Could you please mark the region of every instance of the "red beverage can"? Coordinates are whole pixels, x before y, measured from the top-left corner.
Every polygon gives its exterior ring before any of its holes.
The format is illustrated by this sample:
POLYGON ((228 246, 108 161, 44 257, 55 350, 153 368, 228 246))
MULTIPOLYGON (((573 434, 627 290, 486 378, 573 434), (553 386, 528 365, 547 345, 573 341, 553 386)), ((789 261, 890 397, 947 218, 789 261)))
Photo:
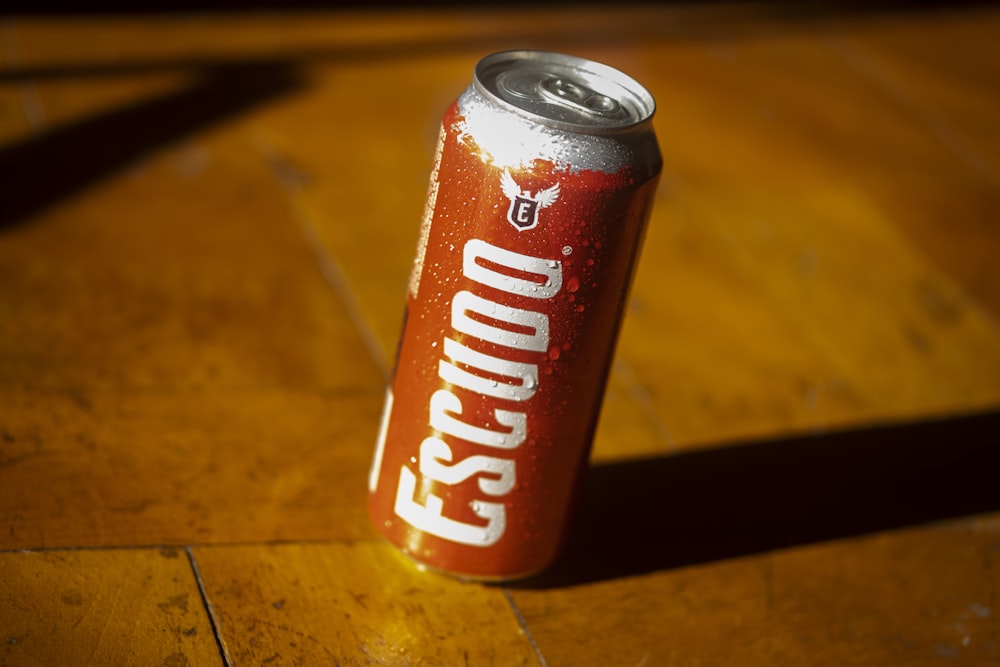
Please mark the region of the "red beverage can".
POLYGON ((473 82, 445 112, 407 296, 406 315, 369 479, 369 511, 377 528, 406 554, 431 568, 469 578, 491 580, 521 578, 541 571, 555 559, 563 542, 579 478, 586 465, 625 304, 661 168, 661 159, 651 122, 655 101, 641 85, 615 69, 585 59, 547 52, 513 51, 490 55, 477 63, 473 82))

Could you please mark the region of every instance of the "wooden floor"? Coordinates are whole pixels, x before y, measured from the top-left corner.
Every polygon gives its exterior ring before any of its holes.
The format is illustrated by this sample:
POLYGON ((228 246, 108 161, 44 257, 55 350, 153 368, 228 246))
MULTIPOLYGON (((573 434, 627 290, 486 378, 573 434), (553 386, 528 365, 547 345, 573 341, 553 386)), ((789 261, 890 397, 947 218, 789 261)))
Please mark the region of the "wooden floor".
POLYGON ((840 6, 685 3, 677 7, 456 10, 0 18, 0 658, 0 665, 540 665, 930 666, 1000 664, 1000 10, 986 5, 865 12, 840 6), (543 578, 514 586, 481 586, 418 571, 378 538, 365 513, 365 482, 440 117, 488 52, 526 46, 571 52, 615 64, 654 93, 665 168, 568 557, 543 578))

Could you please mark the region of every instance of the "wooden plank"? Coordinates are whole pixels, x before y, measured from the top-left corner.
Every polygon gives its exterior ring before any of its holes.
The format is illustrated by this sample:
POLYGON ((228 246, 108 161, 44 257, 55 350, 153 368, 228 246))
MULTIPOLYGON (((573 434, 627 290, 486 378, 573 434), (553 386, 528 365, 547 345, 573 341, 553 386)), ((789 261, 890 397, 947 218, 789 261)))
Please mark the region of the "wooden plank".
POLYGON ((187 665, 222 665, 222 659, 187 555, 182 549, 84 551, 0 552, 0 663, 7 667, 35 665, 154 665, 162 667, 183 667, 187 665))
MULTIPOLYGON (((485 10, 467 14, 443 13, 427 23, 428 12, 411 21, 406 13, 378 14, 379 29, 369 33, 371 16, 364 13, 344 15, 340 24, 356 26, 353 38, 331 32, 310 56, 294 61, 307 69, 311 84, 309 94, 298 96, 255 117, 256 143, 279 173, 284 175, 301 218, 313 229, 342 272, 387 360, 392 360, 399 331, 405 285, 412 260, 440 120, 446 107, 470 84, 475 62, 492 48, 511 48, 510 34, 520 42, 534 32, 533 47, 577 52, 582 49, 641 77, 649 61, 636 46, 633 34, 698 32, 726 22, 693 8, 622 7, 614 10, 578 8, 570 16, 560 9, 538 9, 527 26, 518 12, 485 10), (418 46, 383 52, 384 40, 404 25, 418 46), (341 48, 356 41, 374 40, 350 58, 341 48), (437 30, 454 31, 438 37, 437 30), (454 30, 465 36, 456 41, 454 30)), ((286 45, 276 53, 294 58, 296 50, 286 45)), ((243 43, 245 48, 257 48, 252 38, 243 43)))
POLYGON ((727 7, 725 11, 695 6, 662 6, 626 3, 613 7, 581 6, 568 13, 563 7, 534 7, 529 18, 519 9, 479 7, 466 11, 414 8, 340 10, 333 12, 233 12, 222 15, 194 14, 130 15, 13 17, 11 43, 16 45, 20 63, 27 68, 49 71, 61 68, 118 66, 172 68, 210 66, 224 60, 281 58, 355 66, 363 63, 402 64, 414 57, 463 53, 471 57, 502 49, 552 47, 558 44, 571 51, 631 43, 640 38, 686 39, 774 29, 766 19, 790 14, 769 3, 727 7))
POLYGON ((512 594, 545 660, 551 665, 576 664, 674 665, 737 664, 749 667, 780 664, 843 665, 902 664, 919 666, 940 664, 981 665, 1000 659, 1000 616, 996 609, 1000 578, 995 556, 998 546, 997 521, 970 521, 885 534, 651 574, 553 590, 514 590, 512 594))
POLYGON ((928 139, 950 154, 954 163, 953 173, 918 173, 904 166, 896 177, 878 183, 882 200, 918 246, 949 273, 997 319, 1000 315, 1000 273, 995 268, 995 258, 1000 251, 1000 241, 995 232, 995 211, 1000 199, 1000 138, 995 121, 1000 105, 1000 94, 993 83, 1000 74, 1000 62, 994 46, 1000 27, 1000 13, 993 7, 975 11, 946 13, 931 20, 893 22, 872 30, 838 31, 835 47, 844 59, 905 117, 922 127, 928 139), (929 39, 934 39, 934 49, 925 48, 929 39), (988 202, 986 207, 976 206, 976 201, 988 202))
POLYGON ((232 547, 198 547, 194 552, 225 650, 232 664, 282 664, 515 665, 537 664, 535 656, 502 591, 420 571, 386 542, 356 542, 327 544, 232 547))
MULTIPOLYGON (((668 164, 621 348, 625 368, 642 369, 623 385, 631 395, 644 395, 654 406, 638 440, 605 436, 615 418, 603 419, 596 454, 604 458, 620 442, 623 456, 665 450, 667 442, 708 443, 763 434, 825 428, 994 405, 1000 400, 998 348, 992 318, 900 231, 893 204, 872 189, 873 163, 907 159, 914 150, 924 172, 950 179, 945 187, 963 188, 961 177, 952 177, 953 157, 881 96, 832 48, 821 31, 798 34, 785 28, 702 43, 661 41, 629 46, 598 44, 591 49, 643 79, 662 103, 657 121, 668 164), (898 311, 893 318, 882 317, 887 304, 898 311)), ((423 185, 439 111, 469 79, 456 58, 429 54, 390 69, 377 62, 315 70, 323 92, 283 107, 264 119, 274 155, 307 174, 295 197, 355 292, 385 356, 390 359, 398 333, 400 295, 408 271, 423 185), (359 101, 374 111, 398 96, 408 99, 414 112, 393 119, 388 134, 381 118, 357 118, 350 105, 336 105, 335 82, 357 94, 359 101), (360 139, 358 151, 334 151, 346 126, 360 139), (332 148, 311 153, 302 149, 309 143, 332 148)), ((983 192, 965 199, 966 210, 983 213, 994 207, 993 196, 983 192)), ((895 201, 920 201, 926 190, 894 192, 895 201)))
POLYGON ((25 107, 35 104, 37 100, 35 90, 30 84, 24 85, 6 83, 0 85, 0 148, 6 145, 30 136, 32 130, 25 107))
MULTIPOLYGON (((0 148, 16 141, 28 138, 43 125, 43 113, 35 83, 30 80, 21 81, 0 79, 0 148)), ((15 30, 12 20, 0 17, 0 61, 5 72, 13 72, 19 68, 19 55, 15 37, 15 30)))
MULTIPOLYGON (((665 181, 643 257, 620 353, 656 405, 656 411, 678 442, 701 443, 996 405, 1000 397, 1000 348, 993 319, 900 231, 894 215, 869 190, 868 172, 858 171, 856 153, 874 160, 897 159, 896 148, 913 147, 922 173, 933 173, 959 188, 951 157, 881 99, 871 99, 866 84, 821 41, 777 37, 706 48, 700 45, 649 46, 646 56, 663 65, 647 81, 663 104, 658 123, 666 157, 665 181), (852 141, 838 114, 821 110, 823 103, 872 120, 872 128, 892 128, 898 145, 877 141, 867 132, 852 141), (821 101, 821 84, 837 90, 835 100, 821 101)), ((995 206, 991 195, 963 199, 963 208, 984 215, 995 206)), ((924 193, 916 189, 906 196, 919 203, 924 193)))
MULTIPOLYGON (((38 137, 47 132, 69 123, 82 122, 111 110, 140 104, 158 96, 165 96, 175 92, 192 83, 194 77, 190 73, 169 71, 164 73, 124 74, 103 76, 96 79, 86 76, 74 76, 68 73, 64 76, 54 77, 17 77, 3 87, 19 92, 19 109, 23 122, 31 130, 15 137, 22 140, 32 136, 38 137)), ((13 65, 10 70, 17 73, 20 69, 13 65)))
POLYGON ((639 383, 634 371, 619 353, 615 360, 602 406, 591 454, 591 463, 595 464, 622 459, 634 459, 646 456, 658 456, 677 451, 677 442, 672 431, 657 412, 650 393, 650 388, 639 383))
POLYGON ((370 534, 360 503, 381 401, 383 379, 351 317, 326 280, 274 174, 239 126, 198 135, 169 149, 157 145, 152 127, 152 157, 123 169, 28 220, 12 221, 0 232, 0 428, 0 543, 6 548, 193 543, 200 541, 348 537, 370 534))
POLYGON ((387 366, 394 357, 405 298, 406 283, 415 251, 419 222, 441 115, 454 96, 466 86, 474 59, 453 58, 411 58, 387 68, 383 62, 358 63, 350 67, 319 67, 312 69, 313 92, 256 119, 258 145, 274 168, 285 177, 289 195, 304 225, 308 225, 339 269, 372 332, 387 366), (408 113, 387 113, 405 98, 408 113))
POLYGON ((172 544, 370 537, 373 533, 365 509, 366 478, 381 404, 381 390, 361 394, 286 390, 269 391, 102 392, 2 392, 3 414, 0 432, 0 548, 172 544))
MULTIPOLYGON (((0 283, 5 297, 0 304, 0 387, 31 388, 193 387, 220 386, 379 387, 383 381, 352 321, 318 269, 315 256, 284 199, 281 187, 262 159, 247 147, 243 132, 236 128, 196 139, 160 153, 104 183, 72 198, 28 224, 11 224, 0 237, 0 283)), ((151 129, 151 149, 156 147, 155 129, 151 129)))
MULTIPOLYGON (((613 400, 624 392, 648 417, 646 437, 659 427, 659 439, 639 447, 646 455, 739 442, 755 433, 769 441, 781 433, 997 406, 999 343, 994 319, 964 281, 941 270, 935 254, 913 240, 894 200, 940 223, 951 218, 932 206, 938 193, 950 188, 964 215, 987 217, 996 211, 994 192, 975 183, 950 152, 879 93, 823 39, 779 31, 707 44, 655 44, 642 48, 652 66, 646 80, 661 102, 658 125, 666 156, 666 173, 623 339, 613 400), (936 182, 930 190, 916 184, 914 176, 936 182), (883 166, 907 164, 902 174, 883 166)), ((745 558, 721 557, 640 576, 617 576, 614 569, 593 580, 512 592, 541 653, 550 664, 936 664, 943 659, 970 665, 997 660, 995 597, 997 593, 995 514, 946 524, 779 550, 745 558)), ((597 442, 601 461, 636 455, 630 445, 618 443, 625 413, 612 402, 601 429, 613 437, 597 442)), ((643 534, 625 546, 608 539, 606 563, 642 561, 643 534)), ((686 553, 727 537, 724 524, 719 533, 688 535, 677 551, 686 553)), ((648 524, 650 549, 669 544, 670 521, 648 524)), ((676 501, 701 509, 712 502, 696 494, 676 501)), ((662 463, 665 472, 672 459, 660 456, 634 465, 662 463)), ((780 477, 783 460, 774 458, 773 469, 780 477)), ((586 553, 575 553, 567 561, 587 560, 586 553)))
POLYGON ((1000 74, 1000 67, 994 46, 1000 13, 996 7, 982 6, 901 20, 883 21, 869 27, 849 24, 833 31, 835 47, 847 61, 905 113, 923 125, 928 135, 965 162, 970 176, 977 175, 997 186, 1000 169, 1000 141, 994 123, 998 95, 994 83, 1000 74), (934 48, 927 48, 929 32, 935 37, 934 48))
MULTIPOLYGON (((684 12, 651 8, 415 13, 15 21, 20 63, 45 79, 37 89, 54 128, 187 89, 189 74, 239 59, 288 62, 312 84, 291 95, 256 95, 185 134, 155 137, 143 153, 32 219, 0 230, 0 547, 211 543, 194 549, 230 660, 256 663, 517 664, 935 664, 997 661, 997 520, 984 517, 738 557, 746 551, 620 577, 613 571, 560 587, 505 591, 418 573, 390 547, 375 541, 364 511, 364 481, 381 399, 382 371, 393 349, 440 111, 467 82, 476 57, 517 40, 606 59, 648 84, 660 102, 658 123, 667 169, 597 440, 594 459, 667 470, 668 454, 799 432, 997 406, 1000 372, 990 256, 997 191, 933 133, 935 117, 992 147, 994 10, 980 10, 941 29, 953 57, 929 56, 924 44, 937 43, 937 18, 913 14, 829 23, 820 15, 810 29, 753 8, 719 12, 716 6, 684 12), (518 610, 538 647, 540 660, 518 621, 518 610), (858 65, 851 47, 875 65, 858 65)), ((164 646, 201 665, 154 614, 158 604, 192 590, 188 571, 181 587, 132 615, 113 613, 103 639, 63 609, 48 644, 84 647, 49 661, 83 664, 91 647, 108 663, 159 662, 106 654, 113 636, 165 631, 164 646)), ((26 554, 0 553, 1 573, 20 572, 19 599, 37 599, 40 619, 76 578, 91 576, 113 594, 116 577, 135 582, 118 553, 161 559, 155 551, 85 551, 36 583, 26 554)), ((118 599, 134 604, 147 593, 126 586, 118 599)), ((697 510, 712 505, 694 493, 683 500, 697 510)), ((15 655, 23 630, 1 648, 15 655)))

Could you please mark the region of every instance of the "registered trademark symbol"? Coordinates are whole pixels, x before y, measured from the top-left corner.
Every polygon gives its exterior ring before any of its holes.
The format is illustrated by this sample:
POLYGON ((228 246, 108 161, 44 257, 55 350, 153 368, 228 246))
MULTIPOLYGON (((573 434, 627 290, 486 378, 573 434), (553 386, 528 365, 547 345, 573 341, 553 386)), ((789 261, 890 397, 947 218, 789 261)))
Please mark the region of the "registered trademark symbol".
POLYGON ((567 245, 562 248, 562 253, 565 257, 573 253, 573 248, 572 247, 567 245))

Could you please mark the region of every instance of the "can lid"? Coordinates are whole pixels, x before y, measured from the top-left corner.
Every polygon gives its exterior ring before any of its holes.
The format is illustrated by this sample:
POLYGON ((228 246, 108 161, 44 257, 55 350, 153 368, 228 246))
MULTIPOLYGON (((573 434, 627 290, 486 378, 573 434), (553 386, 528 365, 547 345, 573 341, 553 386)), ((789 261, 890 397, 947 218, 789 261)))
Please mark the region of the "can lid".
POLYGON ((476 66, 474 81, 481 93, 541 123, 561 129, 589 132, 617 131, 639 124, 651 118, 655 110, 655 103, 649 92, 632 78, 611 67, 579 57, 544 51, 523 50, 501 52, 483 58, 476 66))

